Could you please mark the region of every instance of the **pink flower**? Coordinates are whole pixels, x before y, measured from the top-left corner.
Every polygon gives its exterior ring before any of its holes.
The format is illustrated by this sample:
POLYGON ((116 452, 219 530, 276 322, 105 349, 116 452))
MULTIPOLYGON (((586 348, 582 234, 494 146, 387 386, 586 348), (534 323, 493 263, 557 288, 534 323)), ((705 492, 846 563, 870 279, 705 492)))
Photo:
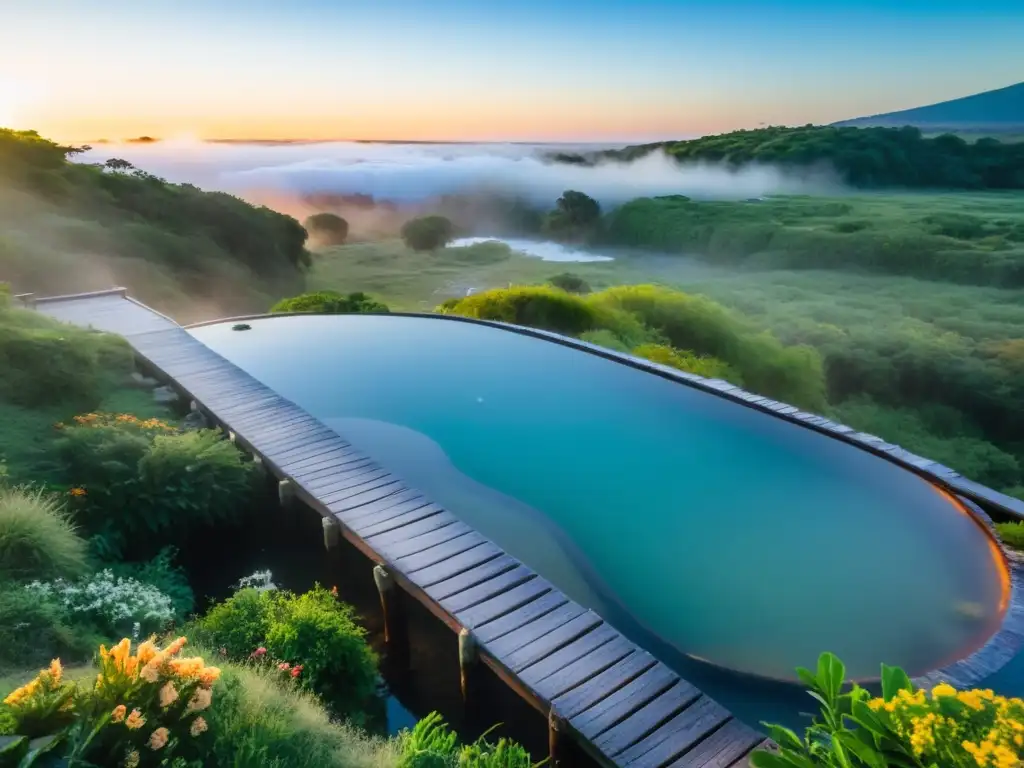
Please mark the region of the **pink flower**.
POLYGON ((250 656, 250 658, 255 659, 259 659, 266 655, 267 651, 266 647, 258 647, 250 656))
POLYGON ((278 664, 278 669, 281 671, 287 671, 290 667, 289 663, 285 662, 282 662, 278 664))
POLYGON ((296 678, 301 674, 303 667, 302 665, 297 665, 291 669, 291 677, 296 678))

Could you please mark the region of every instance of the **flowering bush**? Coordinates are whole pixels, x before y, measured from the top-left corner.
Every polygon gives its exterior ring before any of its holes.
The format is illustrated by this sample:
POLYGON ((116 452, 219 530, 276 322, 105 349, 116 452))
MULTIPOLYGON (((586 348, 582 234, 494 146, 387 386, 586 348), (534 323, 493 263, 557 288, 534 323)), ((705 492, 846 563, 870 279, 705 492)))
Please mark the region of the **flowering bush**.
POLYGON ((209 728, 202 713, 211 706, 213 695, 212 687, 221 674, 219 668, 206 666, 202 658, 178 658, 178 654, 187 641, 182 636, 161 650, 151 641, 141 642, 133 656, 128 638, 109 650, 100 645, 100 671, 92 688, 84 690, 61 681, 60 661, 55 661, 34 680, 10 694, 4 701, 15 717, 17 735, 54 734, 48 749, 65 755, 71 764, 120 765, 129 767, 169 765, 195 759, 202 754, 202 736, 209 728))
POLYGON ((171 598, 153 586, 129 577, 116 577, 111 570, 106 569, 86 579, 75 582, 59 579, 47 582, 32 581, 24 586, 40 600, 52 602, 72 619, 86 619, 95 623, 98 628, 112 635, 132 633, 134 625, 139 624, 139 630, 148 634, 162 629, 174 619, 175 612, 171 598))
POLYGON ((56 446, 66 468, 67 491, 80 524, 103 539, 106 555, 117 555, 130 547, 136 552, 150 554, 173 538, 184 539, 195 524, 213 524, 233 519, 245 505, 252 489, 253 470, 233 445, 215 430, 183 431, 159 419, 140 419, 129 414, 90 413, 75 417, 74 423, 55 425, 60 433, 56 446))
POLYGON ((979 767, 1016 768, 1024 757, 1024 700, 995 695, 991 690, 957 691, 947 683, 936 686, 929 692, 915 687, 903 670, 882 665, 882 696, 873 698, 868 691, 856 685, 842 693, 845 667, 833 654, 822 654, 816 674, 801 668, 798 673, 822 707, 821 717, 808 728, 803 739, 789 729, 769 724, 770 734, 780 747, 779 753, 755 752, 750 761, 758 768, 782 768, 826 766, 845 768, 900 766, 955 768, 979 767))

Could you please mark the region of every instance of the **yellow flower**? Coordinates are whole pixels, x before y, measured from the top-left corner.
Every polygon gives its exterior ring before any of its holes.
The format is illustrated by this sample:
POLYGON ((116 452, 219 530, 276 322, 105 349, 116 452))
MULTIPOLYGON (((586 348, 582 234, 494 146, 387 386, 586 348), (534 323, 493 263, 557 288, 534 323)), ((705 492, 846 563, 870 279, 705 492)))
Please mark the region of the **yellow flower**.
POLYGON ((160 706, 164 708, 170 706, 173 702, 177 700, 179 696, 178 692, 173 683, 169 681, 160 689, 159 698, 160 706))
POLYGON ((202 716, 197 716, 190 726, 190 736, 197 737, 208 729, 208 726, 205 720, 202 716))
POLYGON ((212 701, 212 693, 210 689, 200 687, 196 689, 188 704, 187 708, 188 712, 196 712, 204 710, 209 707, 212 701))
POLYGON ((69 495, 76 497, 83 497, 87 495, 87 493, 85 489, 81 487, 74 487, 69 490, 69 495))
POLYGON ((111 714, 111 721, 114 723, 120 723, 125 720, 126 712, 126 707, 123 703, 114 708, 111 714))
POLYGON ((956 696, 957 691, 952 686, 946 683, 942 683, 932 688, 932 697, 935 698, 956 696))
POLYGON ((152 733, 148 741, 149 748, 156 751, 164 747, 168 741, 169 733, 168 729, 165 727, 159 727, 152 733))
POLYGON ((957 699, 962 703, 974 710, 979 711, 983 710, 984 706, 982 700, 977 691, 962 691, 957 694, 957 699))
POLYGON ((51 689, 55 689, 60 686, 63 671, 61 663, 59 659, 53 659, 50 664, 48 671, 50 678, 50 683, 51 689))
POLYGON ((157 655, 158 650, 156 644, 151 640, 146 640, 138 646, 136 656, 140 664, 145 665, 157 655))
POLYGON ((131 730, 136 730, 142 727, 146 723, 146 718, 142 716, 140 710, 136 708, 132 710, 125 721, 126 727, 131 730))
POLYGON ((181 636, 173 641, 164 649, 163 653, 170 657, 176 655, 187 642, 187 637, 181 636))
POLYGON ((873 711, 877 711, 883 708, 885 703, 884 699, 880 698, 871 699, 868 703, 868 707, 873 711))
POLYGON ((202 658, 198 657, 190 657, 181 659, 173 659, 169 662, 169 666, 173 675, 180 678, 196 678, 204 669, 204 663, 202 658))
POLYGON ((130 655, 130 650, 131 642, 129 638, 125 638, 110 650, 110 656, 114 663, 116 669, 121 672, 126 672, 126 660, 130 655))
POLYGON ((140 753, 136 750, 132 750, 127 753, 124 763, 125 768, 137 768, 140 761, 140 753))
POLYGON ((32 697, 40 687, 40 683, 38 677, 25 685, 15 690, 4 699, 4 704, 14 707, 18 705, 25 700, 32 697))
POLYGON ((219 668, 211 666, 204 668, 199 675, 200 684, 209 689, 220 676, 221 672, 219 668))

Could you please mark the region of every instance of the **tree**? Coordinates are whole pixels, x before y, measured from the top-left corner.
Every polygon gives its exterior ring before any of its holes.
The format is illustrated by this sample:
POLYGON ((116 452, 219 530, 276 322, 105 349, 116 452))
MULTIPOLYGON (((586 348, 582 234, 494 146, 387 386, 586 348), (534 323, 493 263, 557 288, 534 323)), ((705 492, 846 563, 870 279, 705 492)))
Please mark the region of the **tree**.
POLYGON ((327 212, 321 212, 307 218, 304 223, 305 228, 315 240, 325 245, 340 245, 345 243, 349 230, 348 222, 343 218, 335 214, 327 212))
POLYGON ((105 161, 104 166, 107 169, 113 172, 120 173, 127 172, 135 169, 132 163, 123 159, 117 158, 111 158, 105 161))
POLYGON ((581 192, 567 189, 557 201, 555 210, 548 214, 544 228, 547 233, 553 237, 560 239, 578 240, 584 238, 590 234, 600 219, 601 213, 600 205, 596 200, 581 192))
POLYGON ((442 216, 431 215, 412 219, 404 224, 401 231, 402 237, 408 247, 418 251, 430 251, 444 246, 454 238, 455 231, 453 223, 448 219, 442 216))
POLYGON ((270 309, 272 313, 306 312, 321 314, 386 313, 390 311, 387 305, 376 300, 362 292, 353 292, 346 296, 334 291, 322 291, 308 293, 281 300, 270 309))
POLYGON ((565 272, 554 276, 548 279, 548 283, 569 293, 586 294, 591 292, 591 287, 582 277, 570 272, 565 272))

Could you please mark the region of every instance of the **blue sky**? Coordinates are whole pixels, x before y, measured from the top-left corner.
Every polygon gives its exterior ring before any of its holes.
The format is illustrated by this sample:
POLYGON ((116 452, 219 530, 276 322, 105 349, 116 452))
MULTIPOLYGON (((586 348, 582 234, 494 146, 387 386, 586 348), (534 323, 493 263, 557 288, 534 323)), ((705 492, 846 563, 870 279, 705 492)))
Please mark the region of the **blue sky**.
POLYGON ((1024 1, 1001 1, 786 0, 699 2, 656 0, 298 0, 97 2, 36 0, 0 29, 0 120, 71 140, 138 135, 279 138, 338 138, 639 140, 698 134, 768 124, 822 122, 922 105, 1024 80, 1024 1))

